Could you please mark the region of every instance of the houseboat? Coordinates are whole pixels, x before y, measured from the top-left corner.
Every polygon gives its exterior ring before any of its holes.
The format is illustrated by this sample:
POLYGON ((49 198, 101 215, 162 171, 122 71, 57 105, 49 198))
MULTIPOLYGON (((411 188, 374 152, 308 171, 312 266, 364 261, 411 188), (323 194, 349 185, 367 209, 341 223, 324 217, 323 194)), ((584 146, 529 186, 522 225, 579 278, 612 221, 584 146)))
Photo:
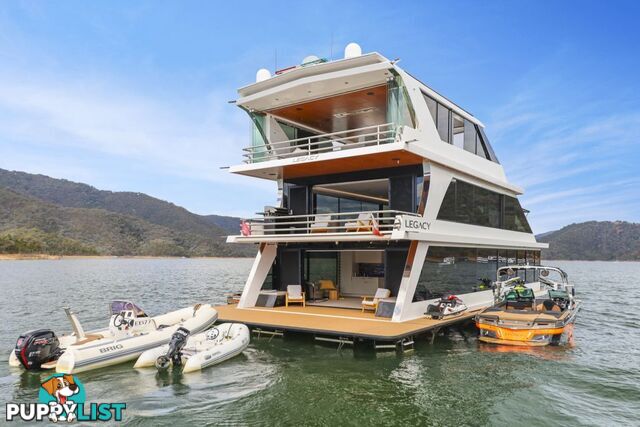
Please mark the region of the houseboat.
MULTIPOLYGON (((492 289, 485 284, 495 280, 498 267, 509 264, 540 265, 540 250, 548 246, 536 241, 518 198, 524 190, 509 182, 479 119, 412 76, 380 53, 365 53, 353 42, 346 47, 344 57, 333 61, 309 55, 301 64, 270 73, 266 68, 257 71, 256 82, 239 89, 235 104, 248 113, 252 126, 251 144, 242 150, 242 163, 230 167, 230 172, 274 182, 274 204, 263 208, 256 217, 243 220, 238 234, 227 237, 227 242, 255 244, 259 249, 241 295, 230 306, 218 307, 220 320, 243 322, 260 331, 300 331, 348 342, 359 339, 408 342, 418 334, 470 318, 495 303, 492 289), (453 294, 466 306, 466 311, 436 319, 425 314, 429 305, 453 294)), ((534 270, 527 270, 524 279, 536 291, 540 286, 534 270)))

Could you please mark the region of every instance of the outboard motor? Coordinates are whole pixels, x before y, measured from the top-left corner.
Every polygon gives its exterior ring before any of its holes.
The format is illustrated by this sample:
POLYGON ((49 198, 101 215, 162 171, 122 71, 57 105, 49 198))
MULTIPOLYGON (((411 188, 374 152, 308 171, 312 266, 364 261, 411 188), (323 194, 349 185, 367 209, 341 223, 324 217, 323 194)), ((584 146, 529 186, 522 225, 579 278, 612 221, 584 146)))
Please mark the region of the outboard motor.
POLYGON ((53 331, 47 329, 31 330, 23 334, 18 338, 15 348, 15 355, 24 367, 28 370, 40 369, 41 365, 58 359, 63 352, 59 345, 59 340, 53 331))
POLYGON ((182 350, 186 344, 190 331, 183 327, 179 327, 172 336, 169 343, 169 348, 166 354, 158 357, 155 364, 157 369, 164 370, 168 369, 172 362, 174 366, 180 366, 182 363, 182 350))

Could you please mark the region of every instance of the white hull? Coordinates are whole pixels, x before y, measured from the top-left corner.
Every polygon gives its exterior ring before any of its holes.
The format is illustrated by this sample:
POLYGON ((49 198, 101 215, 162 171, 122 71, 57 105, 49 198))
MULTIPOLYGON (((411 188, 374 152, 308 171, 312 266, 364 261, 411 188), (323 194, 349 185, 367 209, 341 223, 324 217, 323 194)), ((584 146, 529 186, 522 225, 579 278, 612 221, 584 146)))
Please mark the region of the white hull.
MULTIPOLYGON (((72 374, 114 365, 136 359, 139 355, 145 351, 167 343, 175 331, 182 326, 196 333, 206 330, 217 320, 218 312, 209 304, 202 304, 195 311, 195 306, 189 307, 158 316, 149 319, 154 327, 139 333, 127 334, 126 332, 116 337, 109 329, 94 331, 87 334, 88 339, 77 342, 74 335, 59 336, 60 346, 65 352, 55 361, 43 366, 43 368, 55 368, 57 372, 72 374)), ((9 362, 11 366, 22 366, 12 350, 9 362)))
MULTIPOLYGON (((186 373, 200 370, 215 365, 238 355, 247 348, 250 340, 250 331, 246 325, 237 323, 225 323, 215 327, 219 332, 218 336, 214 339, 208 339, 207 335, 211 331, 190 336, 182 352, 183 367, 182 371, 186 373)), ((157 359, 161 356, 166 354, 169 349, 168 344, 148 350, 141 354, 133 367, 138 368, 154 367, 157 359)))

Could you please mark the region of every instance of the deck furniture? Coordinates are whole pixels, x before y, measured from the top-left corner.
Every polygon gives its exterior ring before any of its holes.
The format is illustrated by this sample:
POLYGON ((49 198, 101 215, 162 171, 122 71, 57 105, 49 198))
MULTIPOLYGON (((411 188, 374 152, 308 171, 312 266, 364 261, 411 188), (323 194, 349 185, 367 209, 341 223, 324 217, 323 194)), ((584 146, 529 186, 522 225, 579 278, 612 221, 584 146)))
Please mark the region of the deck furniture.
POLYGON ((285 298, 285 306, 288 307, 290 303, 301 303, 304 307, 306 306, 305 299, 305 292, 302 291, 302 285, 288 285, 287 288, 287 292, 285 298))
POLYGON ((351 232, 372 231, 373 224, 372 221, 372 214, 367 212, 359 214, 357 218, 353 221, 345 223, 345 227, 347 232, 351 232))
POLYGON ((336 289, 331 289, 333 290, 329 290, 329 300, 338 300, 338 290, 336 289))
POLYGON ((329 214, 315 214, 314 222, 310 224, 310 229, 311 233, 328 232, 330 231, 329 227, 333 217, 329 214))
POLYGON ((324 279, 322 279, 318 281, 319 289, 320 293, 326 298, 328 293, 329 295, 331 291, 336 291, 337 294, 337 288, 332 280, 324 279))
POLYGON ((362 311, 369 310, 373 310, 374 312, 377 310, 380 300, 390 297, 390 290, 385 288, 378 288, 374 296, 373 297, 369 296, 363 296, 362 305, 362 311))

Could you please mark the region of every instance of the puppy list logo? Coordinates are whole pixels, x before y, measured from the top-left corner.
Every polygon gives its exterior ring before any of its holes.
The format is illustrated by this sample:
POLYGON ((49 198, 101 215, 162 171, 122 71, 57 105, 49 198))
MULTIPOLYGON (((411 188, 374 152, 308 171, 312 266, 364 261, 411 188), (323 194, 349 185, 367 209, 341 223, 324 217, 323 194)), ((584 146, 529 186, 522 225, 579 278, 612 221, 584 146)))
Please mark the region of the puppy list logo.
POLYGON ((84 386, 76 376, 65 374, 54 374, 45 380, 41 385, 38 397, 40 403, 6 403, 6 421, 12 421, 18 419, 25 421, 41 421, 46 419, 55 423, 60 422, 87 421, 121 421, 123 412, 126 407, 126 403, 92 403, 85 405, 86 396, 84 386))

